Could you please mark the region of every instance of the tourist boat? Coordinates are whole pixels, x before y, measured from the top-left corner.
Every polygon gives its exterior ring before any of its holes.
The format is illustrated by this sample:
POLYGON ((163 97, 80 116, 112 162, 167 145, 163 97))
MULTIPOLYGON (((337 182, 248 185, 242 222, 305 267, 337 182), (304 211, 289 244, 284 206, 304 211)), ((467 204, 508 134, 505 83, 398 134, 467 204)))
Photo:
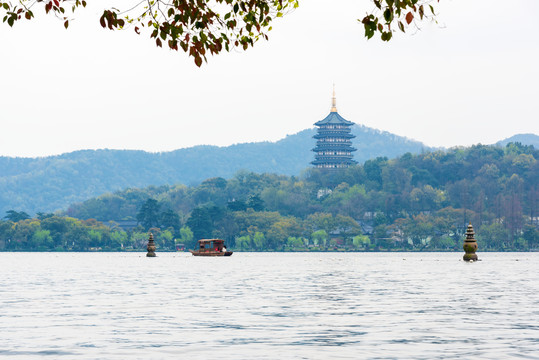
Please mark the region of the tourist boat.
POLYGON ((195 256, 231 256, 233 252, 231 251, 227 251, 223 240, 219 239, 202 239, 198 241, 200 247, 196 250, 189 250, 195 256))

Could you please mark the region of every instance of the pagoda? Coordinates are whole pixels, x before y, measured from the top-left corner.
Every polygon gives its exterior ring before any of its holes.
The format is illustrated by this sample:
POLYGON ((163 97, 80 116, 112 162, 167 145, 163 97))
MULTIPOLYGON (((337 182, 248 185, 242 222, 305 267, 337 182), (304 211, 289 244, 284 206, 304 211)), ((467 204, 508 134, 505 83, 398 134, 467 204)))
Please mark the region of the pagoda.
POLYGON ((355 138, 350 128, 354 123, 345 119, 338 114, 336 104, 335 89, 333 89, 332 105, 330 114, 322 120, 315 123, 314 125, 318 126, 317 134, 312 137, 317 139, 316 147, 311 150, 315 152, 315 159, 312 163, 316 168, 331 169, 336 169, 345 168, 357 163, 353 158, 352 152, 357 150, 352 147, 351 139, 355 138))

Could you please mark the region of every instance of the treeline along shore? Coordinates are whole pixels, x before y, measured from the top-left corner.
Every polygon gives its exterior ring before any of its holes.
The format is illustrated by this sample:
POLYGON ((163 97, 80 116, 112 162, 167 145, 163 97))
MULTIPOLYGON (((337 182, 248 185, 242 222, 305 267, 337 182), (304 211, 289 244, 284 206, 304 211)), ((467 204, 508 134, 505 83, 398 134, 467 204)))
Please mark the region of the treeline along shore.
POLYGON ((394 159, 380 157, 346 169, 331 172, 308 168, 299 177, 241 171, 228 180, 220 177, 207 179, 197 186, 171 185, 139 189, 133 188, 100 196, 71 206, 63 212, 29 214, 11 209, 0 222, 0 251, 144 251, 150 230, 154 235, 158 251, 194 248, 196 241, 202 238, 223 238, 229 247, 237 251, 443 251, 460 250, 467 223, 473 223, 481 251, 529 251, 539 249, 539 151, 532 147, 510 142, 506 147, 481 145, 413 155, 409 153, 394 159))

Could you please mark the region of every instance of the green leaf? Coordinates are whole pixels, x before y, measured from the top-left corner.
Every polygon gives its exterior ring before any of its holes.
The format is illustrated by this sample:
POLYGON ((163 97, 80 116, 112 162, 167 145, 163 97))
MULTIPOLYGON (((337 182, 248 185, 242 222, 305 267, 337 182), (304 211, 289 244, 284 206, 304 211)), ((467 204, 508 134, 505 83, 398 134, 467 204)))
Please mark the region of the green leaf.
POLYGON ((374 24, 369 23, 365 23, 364 25, 365 31, 365 36, 369 39, 373 37, 374 36, 375 28, 374 24))
POLYGON ((388 7, 384 12, 384 19, 389 23, 392 19, 392 15, 393 17, 392 9, 391 11, 388 7))
POLYGON ((383 32, 381 36, 381 39, 384 41, 388 41, 390 40, 392 36, 392 32, 388 31, 390 32, 383 32))

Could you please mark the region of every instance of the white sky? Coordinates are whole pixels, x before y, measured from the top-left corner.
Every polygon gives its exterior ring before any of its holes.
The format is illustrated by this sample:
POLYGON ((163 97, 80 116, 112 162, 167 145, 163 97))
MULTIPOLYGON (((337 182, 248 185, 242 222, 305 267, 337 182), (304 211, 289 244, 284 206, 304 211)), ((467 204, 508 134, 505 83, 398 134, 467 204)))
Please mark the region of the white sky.
MULTIPOLYGON (((338 112, 350 121, 415 139, 432 146, 489 144, 518 133, 539 133, 539 28, 537 0, 442 0, 438 7, 440 24, 423 24, 416 34, 396 33, 392 42, 384 43, 377 39, 365 40, 362 25, 357 22, 373 6, 369 0, 302 0, 296 11, 274 23, 269 42, 260 42, 252 49, 212 57, 200 70, 184 53, 157 48, 145 33, 138 37, 133 31, 113 32, 101 28, 98 21, 101 12, 111 1, 93 0, 88 8, 80 10, 67 31, 53 16, 40 16, 35 20, 18 23, 12 28, 0 23, 0 156, 43 156, 83 149, 140 149, 150 151, 166 151, 202 144, 224 145, 265 140, 274 141, 312 126, 329 113, 332 84, 336 83, 338 112)), ((125 9, 132 1, 116 1, 118 7, 125 9)))

